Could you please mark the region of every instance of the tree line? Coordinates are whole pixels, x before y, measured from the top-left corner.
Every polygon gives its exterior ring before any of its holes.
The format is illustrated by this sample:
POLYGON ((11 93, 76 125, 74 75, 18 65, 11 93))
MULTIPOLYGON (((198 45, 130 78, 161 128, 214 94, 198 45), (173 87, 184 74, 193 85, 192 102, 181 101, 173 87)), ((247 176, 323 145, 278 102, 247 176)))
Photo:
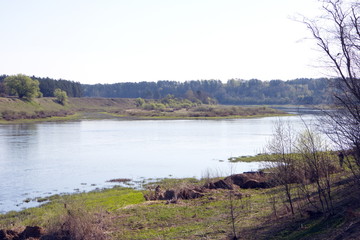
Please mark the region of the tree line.
POLYGON ((310 79, 302 78, 298 79, 285 81, 279 80, 263 81, 255 79, 248 80, 236 79, 231 79, 224 83, 219 80, 198 80, 182 82, 172 81, 144 82, 131 83, 99 84, 92 85, 86 84, 83 85, 83 93, 85 97, 128 98, 161 99, 170 94, 178 98, 185 98, 193 101, 197 99, 205 103, 214 98, 219 104, 326 104, 330 103, 331 90, 328 86, 329 80, 325 78, 315 79, 310 79))
MULTIPOLYGON (((199 101, 205 103, 214 103, 239 105, 244 104, 329 104, 331 101, 331 89, 328 85, 329 79, 324 78, 314 79, 303 78, 285 81, 279 80, 263 81, 255 79, 248 80, 238 79, 231 79, 224 83, 219 80, 196 80, 181 82, 164 80, 155 82, 129 82, 109 84, 82 84, 78 82, 63 80, 57 80, 49 78, 43 78, 32 76, 31 78, 39 82, 40 91, 44 97, 54 97, 54 90, 59 89, 66 92, 68 97, 92 97, 115 98, 133 98, 156 99, 161 99, 170 94, 178 98, 182 98, 190 100, 194 102, 199 101)), ((3 81, 7 76, 2 74, 0 77, 0 96, 6 93, 3 81)))

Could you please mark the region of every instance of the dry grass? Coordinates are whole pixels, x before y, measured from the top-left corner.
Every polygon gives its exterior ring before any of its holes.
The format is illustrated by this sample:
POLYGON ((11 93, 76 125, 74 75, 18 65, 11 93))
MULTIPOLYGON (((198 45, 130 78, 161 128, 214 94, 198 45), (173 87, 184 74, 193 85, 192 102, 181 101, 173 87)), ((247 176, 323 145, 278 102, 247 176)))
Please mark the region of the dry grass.
POLYGON ((41 119, 50 116, 63 116, 64 112, 68 114, 79 113, 78 117, 90 118, 94 119, 101 118, 119 118, 142 119, 146 118, 155 119, 192 119, 201 118, 210 119, 260 117, 283 115, 284 113, 280 111, 266 107, 244 107, 234 106, 212 105, 203 105, 197 106, 194 104, 183 106, 182 105, 175 107, 162 104, 160 100, 145 100, 150 104, 160 104, 162 107, 147 109, 137 106, 136 99, 108 98, 69 98, 67 105, 62 105, 56 102, 54 98, 37 98, 32 101, 25 101, 15 98, 0 98, 0 118, 12 121, 18 119, 41 119))
POLYGON ((106 233, 106 229, 109 224, 109 220, 108 213, 104 211, 100 211, 96 212, 87 210, 82 206, 79 206, 79 203, 74 205, 65 205, 64 213, 58 217, 51 220, 48 227, 47 231, 48 233, 46 237, 49 239, 58 240, 104 240, 109 239, 106 233))

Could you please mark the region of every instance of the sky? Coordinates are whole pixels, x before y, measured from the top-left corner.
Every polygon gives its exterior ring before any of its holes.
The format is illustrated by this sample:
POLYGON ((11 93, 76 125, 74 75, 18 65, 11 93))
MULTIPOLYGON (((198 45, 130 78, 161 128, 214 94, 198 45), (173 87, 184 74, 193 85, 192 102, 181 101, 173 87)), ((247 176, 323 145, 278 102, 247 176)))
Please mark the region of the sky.
POLYGON ((318 0, 126 0, 0 0, 0 74, 12 75, 20 73, 32 76, 71 80, 87 84, 168 80, 180 81, 210 79, 218 79, 224 82, 232 78, 270 80, 274 79, 287 80, 299 78, 315 78, 324 76, 324 71, 316 66, 319 56, 315 43, 308 39, 311 35, 304 25, 294 20, 298 15, 313 16, 320 15, 318 0))

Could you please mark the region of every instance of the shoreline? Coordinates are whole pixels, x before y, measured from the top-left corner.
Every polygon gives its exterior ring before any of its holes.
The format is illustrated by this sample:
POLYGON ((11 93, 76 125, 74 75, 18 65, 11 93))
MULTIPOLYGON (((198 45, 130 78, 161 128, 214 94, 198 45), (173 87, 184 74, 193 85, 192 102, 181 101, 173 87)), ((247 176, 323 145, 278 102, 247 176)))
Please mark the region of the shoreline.
MULTIPOLYGON (((77 188, 67 192, 63 192, 55 193, 59 190, 53 190, 53 192, 48 192, 38 196, 27 197, 15 206, 22 206, 22 208, 18 210, 14 210, 0 211, 0 221, 2 216, 14 214, 20 214, 25 211, 30 211, 33 209, 38 209, 44 207, 49 204, 54 204, 58 199, 67 198, 76 198, 80 196, 96 193, 100 194, 104 192, 119 189, 128 189, 138 193, 143 193, 151 188, 160 185, 166 188, 175 188, 179 185, 182 186, 184 182, 194 184, 204 184, 209 181, 216 181, 230 177, 230 175, 225 174, 225 175, 209 177, 177 177, 147 178, 141 177, 137 179, 122 178, 118 178, 106 180, 103 184, 98 184, 80 183, 81 186, 94 187, 93 189, 83 189, 77 188), (26 207, 25 204, 30 204, 31 206, 26 207), (109 183, 109 187, 105 185, 109 183)), ((234 173, 235 175, 244 174, 250 174, 263 172, 259 169, 256 171, 249 171, 234 173)))
MULTIPOLYGON (((113 189, 122 188, 130 189, 139 192, 146 191, 147 186, 160 184, 166 186, 173 186, 177 183, 186 181, 187 182, 196 183, 203 182, 206 177, 195 176, 191 177, 187 176, 183 177, 174 177, 170 175, 165 177, 151 177, 147 178, 143 177, 138 177, 133 179, 120 177, 119 178, 109 179, 100 183, 88 182, 78 182, 76 186, 68 191, 64 190, 54 189, 50 191, 43 190, 43 192, 35 191, 28 193, 22 194, 23 198, 13 202, 12 206, 17 206, 13 209, 0 211, 0 221, 2 215, 6 215, 12 213, 19 213, 35 208, 40 208, 47 204, 51 203, 54 199, 65 198, 69 198, 93 193, 94 192, 99 193, 113 189)), ((210 178, 214 179, 225 178, 228 174, 221 174, 210 178)), ((253 170, 248 170, 240 173, 248 172, 253 170)))
MULTIPOLYGON (((291 215, 281 201, 277 202, 270 202, 273 197, 282 198, 281 186, 259 187, 251 188, 236 186, 236 179, 257 174, 261 177, 262 172, 243 174, 235 174, 227 177, 203 179, 199 180, 190 178, 174 179, 164 179, 154 183, 145 190, 137 190, 120 186, 83 193, 52 196, 49 202, 39 207, 30 208, 17 212, 13 211, 5 214, 0 214, 0 231, 13 231, 19 234, 26 228, 35 227, 41 229, 44 235, 49 233, 54 223, 60 226, 71 223, 71 226, 81 227, 71 219, 78 219, 79 223, 92 224, 89 230, 101 227, 101 232, 112 239, 167 239, 199 239, 205 235, 213 239, 228 239, 229 229, 232 217, 231 211, 236 209, 236 229, 245 239, 266 239, 270 236, 275 239, 309 239, 310 234, 318 239, 327 239, 339 230, 347 230, 346 225, 353 223, 354 217, 349 218, 348 212, 348 202, 336 202, 338 212, 333 215, 328 215, 319 213, 315 218, 312 213, 291 215), (167 195, 176 191, 182 198, 167 200, 172 197, 167 195), (234 188, 228 188, 228 178, 234 179, 231 183, 234 188), (209 230, 209 224, 213 227, 209 230)), ((348 190, 344 187, 346 183, 340 179, 337 183, 335 193, 342 195, 348 190)), ((359 205, 352 199, 353 207, 358 211, 359 205)), ((247 182, 255 182, 250 178, 247 182)))
POLYGON ((295 116, 295 114, 276 114, 256 115, 238 116, 240 115, 231 116, 227 116, 221 117, 223 116, 213 117, 180 117, 172 116, 174 117, 168 116, 151 116, 153 117, 145 116, 140 116, 136 117, 128 116, 124 116, 108 114, 103 114, 110 117, 103 117, 99 118, 95 117, 91 118, 88 117, 84 117, 84 113, 77 113, 66 117, 55 117, 32 119, 25 119, 9 121, 4 120, 0 120, 0 125, 23 124, 39 123, 48 122, 61 122, 72 121, 95 120, 109 120, 114 119, 127 121, 146 120, 221 120, 244 119, 249 119, 273 117, 295 116))
POLYGON ((129 121, 136 120, 220 120, 243 119, 250 119, 272 117, 294 116, 297 114, 283 113, 266 114, 244 115, 216 116, 208 116, 210 117, 202 116, 195 117, 189 116, 160 116, 162 115, 154 116, 145 116, 147 115, 139 116, 123 115, 115 114, 107 112, 77 112, 74 114, 63 117, 54 117, 40 118, 24 119, 20 119, 12 120, 8 121, 0 118, 0 125, 22 124, 26 124, 46 122, 61 122, 72 121, 95 120, 106 120, 113 119, 129 121))
MULTIPOLYGON (((137 99, 107 98, 69 98, 68 104, 62 105, 56 102, 54 98, 38 98, 31 101, 24 101, 17 98, 0 98, 0 124, 18 124, 38 122, 74 121, 88 119, 112 119, 112 118, 124 120, 196 120, 241 119, 271 117, 282 116, 289 116, 294 115, 286 112, 286 108, 293 108, 294 106, 286 105, 282 106, 274 105, 223 105, 201 104, 192 103, 191 105, 184 105, 183 100, 178 99, 174 100, 172 104, 165 105, 159 100, 146 99, 144 104, 139 105, 137 99)), ((296 106, 301 109, 305 106, 296 106)), ((310 108, 315 106, 306 106, 310 108)))

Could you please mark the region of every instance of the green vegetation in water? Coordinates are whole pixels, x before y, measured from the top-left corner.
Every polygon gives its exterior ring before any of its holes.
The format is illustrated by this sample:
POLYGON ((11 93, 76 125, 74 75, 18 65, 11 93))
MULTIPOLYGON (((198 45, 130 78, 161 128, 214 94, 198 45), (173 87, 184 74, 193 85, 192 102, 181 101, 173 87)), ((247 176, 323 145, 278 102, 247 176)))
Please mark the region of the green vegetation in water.
POLYGON ((279 157, 275 154, 256 154, 258 155, 251 156, 247 156, 231 157, 227 160, 229 160, 229 162, 234 162, 232 163, 239 162, 266 162, 277 161, 275 160, 279 157))
MULTIPOLYGON (((277 154, 272 154, 261 153, 252 156, 250 155, 236 157, 232 157, 228 158, 228 161, 233 163, 240 162, 275 162, 282 157, 284 157, 277 154)), ((297 153, 293 153, 292 152, 291 157, 297 159, 301 159, 301 154, 297 153)), ((328 153, 333 157, 337 158, 337 153, 335 152, 329 151, 328 153)), ((287 154, 285 155, 289 155, 291 154, 287 154)))

